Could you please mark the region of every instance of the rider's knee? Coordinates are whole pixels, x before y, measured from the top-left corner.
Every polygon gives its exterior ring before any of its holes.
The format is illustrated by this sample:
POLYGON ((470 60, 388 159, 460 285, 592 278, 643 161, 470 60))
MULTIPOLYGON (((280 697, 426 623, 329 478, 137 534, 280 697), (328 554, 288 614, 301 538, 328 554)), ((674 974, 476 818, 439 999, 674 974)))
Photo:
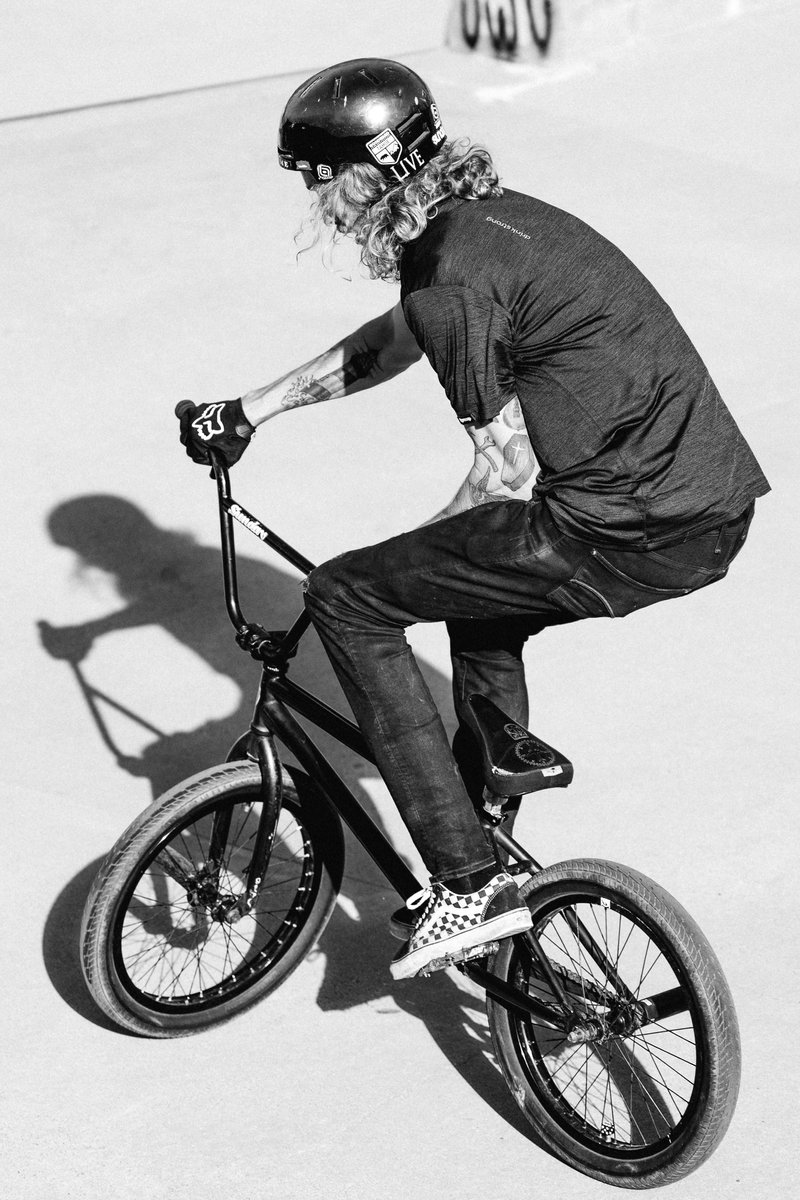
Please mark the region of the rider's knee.
POLYGON ((306 605, 311 611, 324 609, 330 606, 341 592, 342 586, 341 572, 337 568, 337 560, 334 559, 315 567, 306 578, 303 584, 303 589, 306 605))

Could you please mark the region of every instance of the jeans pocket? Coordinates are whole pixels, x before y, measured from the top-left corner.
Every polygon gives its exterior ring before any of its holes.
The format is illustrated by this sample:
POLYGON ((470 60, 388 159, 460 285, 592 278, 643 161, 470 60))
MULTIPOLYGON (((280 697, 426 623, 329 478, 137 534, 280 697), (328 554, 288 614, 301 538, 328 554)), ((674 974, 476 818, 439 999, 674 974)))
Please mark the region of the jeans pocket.
POLYGON ((550 602, 579 617, 621 617, 659 601, 687 594, 695 588, 691 586, 664 586, 633 577, 616 566, 597 550, 593 550, 568 581, 551 592, 547 597, 550 602))

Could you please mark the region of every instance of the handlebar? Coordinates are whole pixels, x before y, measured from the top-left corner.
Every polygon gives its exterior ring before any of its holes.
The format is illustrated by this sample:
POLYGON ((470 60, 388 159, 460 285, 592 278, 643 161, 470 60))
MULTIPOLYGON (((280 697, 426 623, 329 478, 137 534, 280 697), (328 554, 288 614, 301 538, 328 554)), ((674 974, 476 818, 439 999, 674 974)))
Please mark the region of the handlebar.
MULTIPOLYGON (((271 648, 270 655, 276 650, 275 635, 270 635, 260 626, 246 621, 240 607, 236 561, 234 520, 241 524, 268 546, 306 575, 314 569, 314 564, 231 497, 229 469, 223 456, 211 447, 204 447, 216 483, 219 509, 224 591, 227 611, 236 632, 237 643, 258 658, 267 658, 267 642, 271 648)), ((290 656, 310 622, 304 610, 287 633, 282 633, 280 647, 284 658, 290 656)), ((175 406, 175 416, 180 418, 197 407, 189 400, 182 400, 175 406)))
POLYGON ((185 413, 195 408, 195 406, 191 400, 184 399, 177 404, 174 411, 176 417, 180 420, 185 413))

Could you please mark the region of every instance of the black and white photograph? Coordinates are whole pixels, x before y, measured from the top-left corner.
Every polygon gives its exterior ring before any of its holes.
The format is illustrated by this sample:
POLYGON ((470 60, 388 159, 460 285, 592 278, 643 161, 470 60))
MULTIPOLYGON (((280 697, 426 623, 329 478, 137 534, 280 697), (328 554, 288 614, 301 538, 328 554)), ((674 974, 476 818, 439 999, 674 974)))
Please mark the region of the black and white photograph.
POLYGON ((0 9, 0 372, 9 416, 1 475, 3 512, 4 1072, 0 1190, 8 1200, 594 1200, 625 1188, 690 1200, 770 1200, 795 1193, 798 807, 790 769, 798 739, 797 555, 790 543, 800 422, 795 405, 800 287, 800 4, 792 0, 300 0, 6 0, 0 9))

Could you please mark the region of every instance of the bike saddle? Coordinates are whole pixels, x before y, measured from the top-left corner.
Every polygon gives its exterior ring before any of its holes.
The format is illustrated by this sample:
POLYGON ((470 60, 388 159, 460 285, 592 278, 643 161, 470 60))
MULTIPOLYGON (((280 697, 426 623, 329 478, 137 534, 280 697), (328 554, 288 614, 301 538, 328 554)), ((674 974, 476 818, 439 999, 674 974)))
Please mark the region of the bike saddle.
POLYGON ((468 707, 473 718, 473 729, 478 738, 486 784, 491 791, 502 796, 514 796, 553 787, 566 787, 573 779, 573 765, 565 756, 536 737, 532 733, 510 718, 494 703, 480 694, 472 694, 468 699, 468 707))

